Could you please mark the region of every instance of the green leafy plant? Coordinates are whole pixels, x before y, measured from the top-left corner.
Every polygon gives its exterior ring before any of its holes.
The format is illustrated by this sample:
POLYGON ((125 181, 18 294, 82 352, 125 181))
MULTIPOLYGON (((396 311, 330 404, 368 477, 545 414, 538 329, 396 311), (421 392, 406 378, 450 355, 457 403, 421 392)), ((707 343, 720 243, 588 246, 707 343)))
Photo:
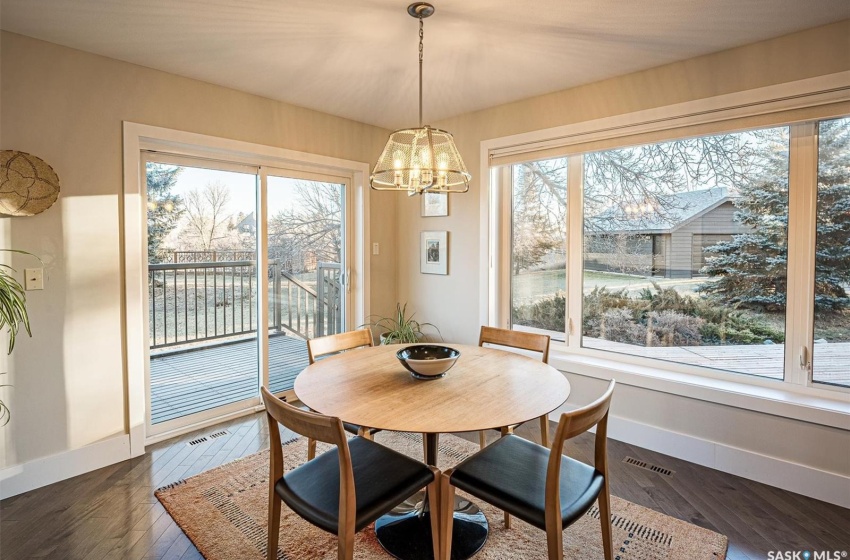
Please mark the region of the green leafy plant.
POLYGON ((431 323, 426 322, 420 323, 414 319, 415 313, 411 313, 409 317, 406 312, 407 304, 403 306, 399 303, 397 303, 395 315, 385 317, 378 315, 371 315, 366 318, 370 321, 361 326, 367 326, 375 327, 383 331, 381 335, 382 344, 415 343, 420 341, 426 337, 423 331, 423 327, 432 327, 442 339, 439 329, 431 323))
MULTIPOLYGON (((0 263, 0 330, 6 329, 9 334, 9 342, 6 354, 11 354, 15 346, 16 338, 22 326, 29 336, 31 336, 31 329, 26 304, 26 295, 23 287, 13 275, 15 271, 10 265, 0 263)), ((11 413, 7 405, 0 399, 0 425, 5 425, 10 421, 11 413)), ((7 249, 0 249, 0 251, 35 256, 25 251, 7 249)), ((9 385, 0 385, 1 388, 9 385)))

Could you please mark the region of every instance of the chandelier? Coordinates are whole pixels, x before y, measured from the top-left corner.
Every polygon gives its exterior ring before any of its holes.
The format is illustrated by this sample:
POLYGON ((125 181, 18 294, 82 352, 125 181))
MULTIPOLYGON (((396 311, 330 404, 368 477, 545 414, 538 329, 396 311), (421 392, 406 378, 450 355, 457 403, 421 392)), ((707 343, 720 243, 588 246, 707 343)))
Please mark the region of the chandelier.
POLYGON ((435 10, 432 5, 424 2, 416 2, 407 7, 408 13, 419 20, 419 128, 400 129, 390 134, 388 141, 371 174, 370 185, 374 190, 406 191, 409 196, 426 193, 462 193, 468 191, 471 178, 449 132, 422 124, 422 81, 424 28, 423 19, 432 15, 435 10))

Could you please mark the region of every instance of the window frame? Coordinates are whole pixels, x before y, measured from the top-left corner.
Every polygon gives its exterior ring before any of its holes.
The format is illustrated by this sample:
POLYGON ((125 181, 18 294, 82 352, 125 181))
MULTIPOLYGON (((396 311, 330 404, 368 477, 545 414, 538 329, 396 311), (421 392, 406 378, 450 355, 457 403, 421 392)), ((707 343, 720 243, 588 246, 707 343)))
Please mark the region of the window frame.
POLYGON ((561 157, 568 157, 566 308, 566 342, 553 342, 552 364, 566 371, 606 379, 614 375, 630 384, 845 428, 850 410, 850 389, 812 381, 812 366, 818 150, 816 122, 850 115, 850 71, 834 75, 738 93, 667 107, 483 141, 481 145, 481 177, 486 179, 480 192, 487 220, 482 220, 482 290, 481 323, 510 328, 510 198, 499 194, 511 191, 511 166, 518 162, 561 157), (788 306, 786 311, 785 380, 780 380, 581 347, 581 323, 583 256, 583 156, 580 147, 588 144, 588 139, 601 138, 618 143, 603 150, 644 144, 647 133, 653 143, 691 137, 744 131, 775 126, 789 126, 788 306), (727 127, 704 133, 704 124, 727 127))

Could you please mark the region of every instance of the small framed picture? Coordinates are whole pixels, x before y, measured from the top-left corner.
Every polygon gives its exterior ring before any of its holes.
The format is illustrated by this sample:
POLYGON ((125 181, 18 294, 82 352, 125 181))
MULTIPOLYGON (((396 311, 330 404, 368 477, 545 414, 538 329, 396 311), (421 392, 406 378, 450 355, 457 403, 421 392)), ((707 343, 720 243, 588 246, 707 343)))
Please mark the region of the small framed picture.
POLYGON ((448 275, 448 231, 423 231, 421 234, 421 255, 420 272, 426 274, 433 274, 448 275))
POLYGON ((448 193, 430 193, 426 192, 421 195, 421 217, 437 217, 448 216, 448 193))

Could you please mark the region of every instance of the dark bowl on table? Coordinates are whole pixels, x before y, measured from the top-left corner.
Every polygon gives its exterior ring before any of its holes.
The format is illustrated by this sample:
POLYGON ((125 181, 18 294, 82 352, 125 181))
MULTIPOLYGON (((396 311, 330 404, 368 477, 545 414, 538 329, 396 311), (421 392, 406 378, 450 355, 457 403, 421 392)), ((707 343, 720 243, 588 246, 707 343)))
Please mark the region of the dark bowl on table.
POLYGON ((444 375, 455 363, 460 355, 459 351, 453 348, 439 345, 423 345, 407 346, 397 352, 396 356, 405 368, 416 376, 429 377, 438 377, 444 375))

